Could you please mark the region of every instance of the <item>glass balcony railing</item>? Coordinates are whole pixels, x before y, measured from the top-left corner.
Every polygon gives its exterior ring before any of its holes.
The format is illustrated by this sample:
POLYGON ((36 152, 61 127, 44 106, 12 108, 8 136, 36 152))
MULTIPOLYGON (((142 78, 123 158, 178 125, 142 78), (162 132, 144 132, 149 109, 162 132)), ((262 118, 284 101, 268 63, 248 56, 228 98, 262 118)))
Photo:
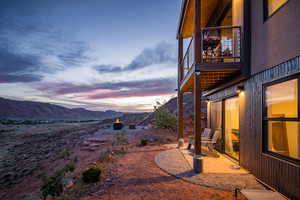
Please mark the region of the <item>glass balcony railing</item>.
MULTIPOLYGON (((201 36, 202 41, 201 45, 202 57, 202 63, 235 63, 241 61, 241 31, 240 27, 236 26, 227 26, 225 27, 213 27, 203 28, 201 36)), ((194 43, 192 38, 187 49, 183 59, 184 77, 191 68, 194 64, 195 59, 194 54, 194 43)))
POLYGON ((184 75, 185 76, 193 65, 194 63, 194 45, 193 38, 192 38, 189 44, 183 59, 184 75))

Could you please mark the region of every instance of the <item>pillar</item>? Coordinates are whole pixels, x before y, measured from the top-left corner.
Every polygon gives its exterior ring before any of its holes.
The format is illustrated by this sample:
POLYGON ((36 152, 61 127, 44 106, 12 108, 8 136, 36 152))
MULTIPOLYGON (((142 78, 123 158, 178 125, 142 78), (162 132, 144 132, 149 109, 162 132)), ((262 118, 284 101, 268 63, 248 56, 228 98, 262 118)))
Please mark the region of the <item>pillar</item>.
POLYGON ((184 67, 182 62, 183 60, 183 39, 184 38, 180 37, 178 39, 178 85, 177 92, 178 90, 177 107, 177 123, 178 141, 178 147, 182 147, 184 143, 183 122, 183 116, 184 112, 183 103, 183 94, 180 90, 180 86, 183 79, 183 67, 184 67))

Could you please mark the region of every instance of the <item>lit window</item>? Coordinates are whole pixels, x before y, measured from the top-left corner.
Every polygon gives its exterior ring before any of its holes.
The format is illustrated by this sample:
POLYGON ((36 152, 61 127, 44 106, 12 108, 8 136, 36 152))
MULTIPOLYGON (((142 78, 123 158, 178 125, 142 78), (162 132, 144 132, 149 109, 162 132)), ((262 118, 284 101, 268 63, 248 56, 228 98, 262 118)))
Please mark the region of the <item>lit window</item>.
POLYGON ((270 16, 277 10, 287 2, 289 0, 264 0, 266 1, 265 5, 266 7, 265 9, 266 13, 266 17, 269 17, 270 16))
POLYGON ((265 100, 264 98, 265 110, 264 122, 265 130, 265 151, 274 153, 286 157, 294 159, 300 160, 300 119, 298 113, 298 106, 299 102, 298 99, 298 77, 290 80, 277 83, 269 85, 265 87, 265 100))

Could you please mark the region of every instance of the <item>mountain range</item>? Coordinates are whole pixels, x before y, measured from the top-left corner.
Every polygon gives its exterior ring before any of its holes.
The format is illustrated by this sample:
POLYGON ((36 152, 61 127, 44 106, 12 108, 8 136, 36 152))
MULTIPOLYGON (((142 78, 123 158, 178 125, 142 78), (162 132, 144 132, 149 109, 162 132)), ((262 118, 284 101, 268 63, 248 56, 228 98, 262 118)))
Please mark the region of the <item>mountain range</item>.
POLYGON ((25 120, 102 120, 106 119, 119 117, 123 115, 123 113, 110 110, 104 111, 92 111, 82 108, 76 108, 70 109, 62 106, 54 105, 49 103, 45 103, 28 101, 21 101, 6 99, 0 97, 0 119, 25 120))

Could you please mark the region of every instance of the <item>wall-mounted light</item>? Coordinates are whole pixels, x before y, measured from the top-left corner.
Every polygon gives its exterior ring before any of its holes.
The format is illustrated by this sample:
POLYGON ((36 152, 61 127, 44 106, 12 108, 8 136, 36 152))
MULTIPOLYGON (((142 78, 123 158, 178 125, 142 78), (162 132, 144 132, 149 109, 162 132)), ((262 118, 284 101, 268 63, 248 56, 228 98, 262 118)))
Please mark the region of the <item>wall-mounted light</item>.
POLYGON ((239 85, 238 87, 237 85, 236 92, 237 93, 239 94, 244 91, 244 86, 243 85, 239 85))
POLYGON ((210 99, 206 99, 205 101, 206 103, 210 103, 210 99))

